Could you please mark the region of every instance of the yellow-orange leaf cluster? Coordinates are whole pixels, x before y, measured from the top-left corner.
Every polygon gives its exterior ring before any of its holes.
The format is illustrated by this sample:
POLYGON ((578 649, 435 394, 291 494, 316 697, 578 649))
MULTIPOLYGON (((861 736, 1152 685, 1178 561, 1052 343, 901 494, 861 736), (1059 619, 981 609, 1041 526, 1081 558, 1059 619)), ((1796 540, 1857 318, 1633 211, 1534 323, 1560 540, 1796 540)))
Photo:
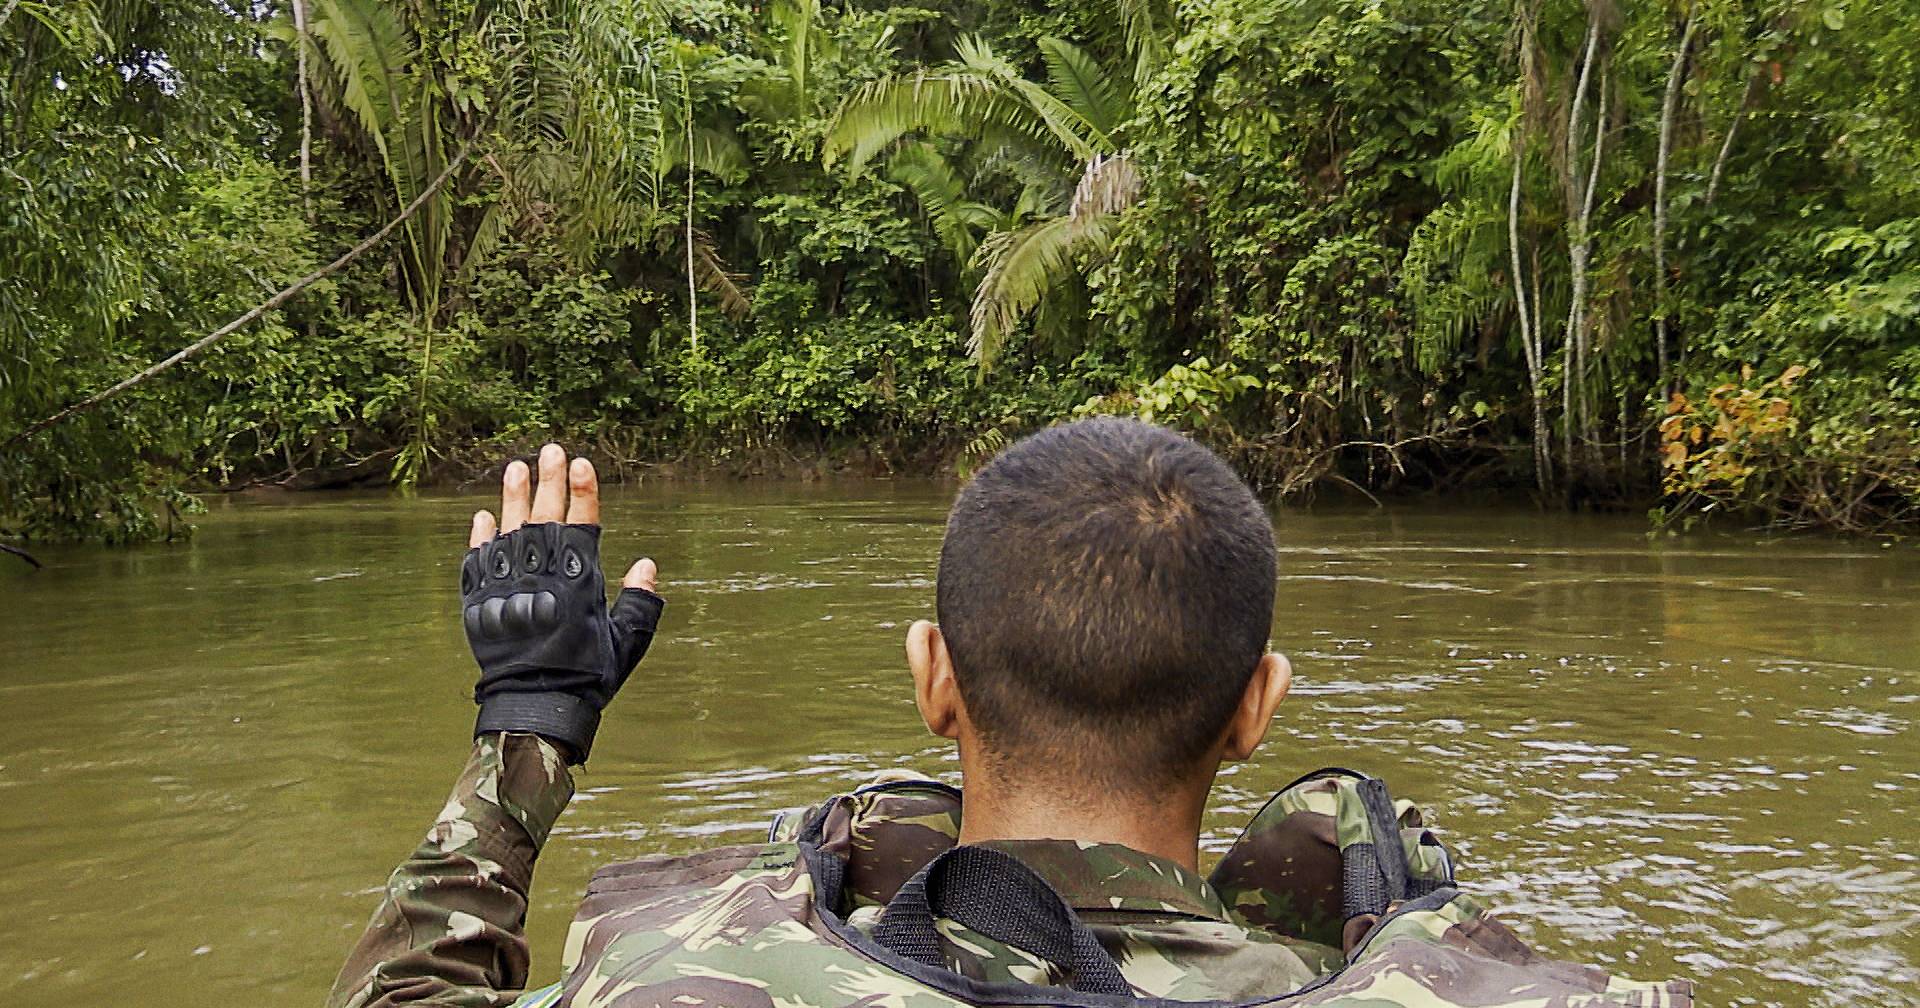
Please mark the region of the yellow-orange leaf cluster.
POLYGON ((1662 445, 1663 489, 1670 495, 1695 494, 1713 497, 1737 495, 1754 469, 1751 461, 1756 453, 1771 449, 1796 429, 1792 405, 1786 394, 1807 369, 1796 363, 1772 379, 1753 386, 1753 367, 1743 367, 1740 382, 1726 382, 1712 389, 1697 403, 1678 391, 1670 399, 1660 429, 1662 445))

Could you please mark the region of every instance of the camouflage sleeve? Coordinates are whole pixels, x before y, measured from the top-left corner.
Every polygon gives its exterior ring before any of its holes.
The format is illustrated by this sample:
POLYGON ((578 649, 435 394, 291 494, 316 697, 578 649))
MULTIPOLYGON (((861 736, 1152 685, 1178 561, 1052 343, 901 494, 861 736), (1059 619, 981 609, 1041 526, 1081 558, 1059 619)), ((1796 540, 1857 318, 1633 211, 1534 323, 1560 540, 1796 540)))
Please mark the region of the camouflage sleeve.
POLYGON ((381 905, 337 978, 327 1003, 330 1008, 386 1008, 399 1005, 487 1007, 511 1005, 526 984, 529 962, 523 927, 535 861, 556 819, 573 796, 573 782, 563 759, 550 743, 533 735, 499 734, 476 738, 469 761, 426 838, 390 876, 381 905))

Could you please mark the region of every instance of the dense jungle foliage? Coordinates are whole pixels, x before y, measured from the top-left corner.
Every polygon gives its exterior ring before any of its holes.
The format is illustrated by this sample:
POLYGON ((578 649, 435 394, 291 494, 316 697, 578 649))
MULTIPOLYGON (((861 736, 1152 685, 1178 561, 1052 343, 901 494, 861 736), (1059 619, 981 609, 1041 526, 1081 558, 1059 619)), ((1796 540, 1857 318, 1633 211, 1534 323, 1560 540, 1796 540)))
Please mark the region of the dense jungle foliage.
POLYGON ((1785 524, 1881 530, 1920 522, 1920 26, 1896 0, 1154 0, 884 4, 878 0, 186 0, 3 0, 0 15, 0 535, 129 538, 166 534, 199 489, 445 479, 556 435, 584 447, 616 474, 662 465, 747 472, 844 465, 880 471, 962 471, 1019 433, 1072 414, 1137 413, 1198 432, 1274 494, 1513 489, 1556 505, 1651 507, 1662 524, 1722 510, 1785 524), (219 339, 202 339, 398 219, 386 240, 219 339), (54 424, 40 422, 201 341, 200 352, 54 424))

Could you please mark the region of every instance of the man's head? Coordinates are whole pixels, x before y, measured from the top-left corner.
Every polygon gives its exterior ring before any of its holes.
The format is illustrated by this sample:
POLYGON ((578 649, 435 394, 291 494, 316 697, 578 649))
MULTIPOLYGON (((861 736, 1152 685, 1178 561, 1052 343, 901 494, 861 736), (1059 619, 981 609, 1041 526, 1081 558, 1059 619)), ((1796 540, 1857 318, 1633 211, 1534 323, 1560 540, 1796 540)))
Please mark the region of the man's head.
POLYGON ((1265 654, 1275 594, 1275 553, 1269 517, 1247 487, 1215 454, 1172 432, 1134 420, 1096 419, 1051 428, 1007 448, 964 487, 950 513, 937 579, 938 630, 920 624, 908 641, 922 710, 933 730, 978 746, 983 764, 997 777, 1052 778, 1136 793, 1209 778, 1220 760, 1250 754, 1288 683, 1284 659, 1265 654))

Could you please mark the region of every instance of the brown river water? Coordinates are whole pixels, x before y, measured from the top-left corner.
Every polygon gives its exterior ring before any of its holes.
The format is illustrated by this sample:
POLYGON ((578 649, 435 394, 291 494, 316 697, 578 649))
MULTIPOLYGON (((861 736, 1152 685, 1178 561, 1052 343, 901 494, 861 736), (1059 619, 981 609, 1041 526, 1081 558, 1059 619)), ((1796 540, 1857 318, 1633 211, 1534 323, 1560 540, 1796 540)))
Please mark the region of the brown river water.
MULTIPOLYGON (((1326 763, 1365 768, 1426 805, 1458 855, 1460 876, 1542 948, 1644 977, 1692 976, 1713 1005, 1920 1005, 1920 552, 1915 546, 1721 533, 1649 541, 1641 519, 1421 508, 1276 513, 1282 568, 1273 642, 1293 657, 1297 684, 1262 752, 1219 779, 1205 843, 1218 852, 1271 789, 1326 763)), ((466 752, 473 670, 457 622, 456 573, 474 497, 318 496, 216 504, 190 543, 124 549, 41 549, 46 571, 0 561, 0 987, 38 1008, 136 1004, 316 1005, 376 901, 377 888, 430 822, 466 752)), ((579 793, 542 861, 531 912, 535 984, 554 980, 566 921, 591 869, 611 860, 756 838, 772 814, 902 765, 950 774, 955 765, 916 720, 899 652, 906 623, 932 613, 932 581, 949 483, 861 483, 616 489, 607 508, 606 567, 616 572, 643 550, 659 560, 670 607, 654 651, 610 711, 579 793)))

